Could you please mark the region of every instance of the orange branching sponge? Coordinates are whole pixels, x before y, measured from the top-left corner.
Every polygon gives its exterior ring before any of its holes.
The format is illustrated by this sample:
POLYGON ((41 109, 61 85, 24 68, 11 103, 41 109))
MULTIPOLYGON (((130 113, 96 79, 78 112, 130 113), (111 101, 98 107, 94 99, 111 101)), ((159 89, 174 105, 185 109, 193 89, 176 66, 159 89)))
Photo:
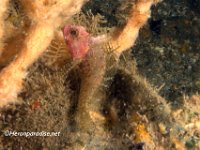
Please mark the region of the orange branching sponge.
POLYGON ((32 21, 32 23, 23 44, 23 46, 17 58, 1 71, 0 76, 0 108, 11 102, 15 102, 17 95, 21 90, 23 78, 26 76, 26 71, 29 66, 40 56, 50 43, 54 36, 54 31, 61 25, 63 21, 70 18, 71 16, 80 11, 80 9, 86 0, 40 0, 36 1, 28 0, 21 0, 21 4, 23 5, 25 12, 32 21))
POLYGON ((134 45, 135 41, 138 36, 139 31, 141 27, 145 24, 147 20, 150 16, 151 11, 150 10, 151 6, 157 2, 154 0, 138 0, 134 3, 136 4, 133 4, 130 16, 126 25, 122 30, 119 29, 115 31, 116 32, 112 35, 111 40, 110 42, 113 48, 117 48, 115 52, 118 56, 125 50, 129 49, 130 47, 134 45))

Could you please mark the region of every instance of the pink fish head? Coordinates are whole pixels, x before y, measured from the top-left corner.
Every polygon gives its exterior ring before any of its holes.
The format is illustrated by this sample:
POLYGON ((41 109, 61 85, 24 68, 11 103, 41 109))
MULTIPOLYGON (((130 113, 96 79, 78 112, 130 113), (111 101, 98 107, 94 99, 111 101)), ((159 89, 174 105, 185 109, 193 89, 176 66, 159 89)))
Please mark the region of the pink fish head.
POLYGON ((63 32, 65 41, 69 49, 70 53, 71 54, 73 59, 77 59, 84 58, 87 53, 89 49, 90 34, 89 36, 89 34, 84 27, 80 26, 72 25, 66 25, 64 28, 63 32))

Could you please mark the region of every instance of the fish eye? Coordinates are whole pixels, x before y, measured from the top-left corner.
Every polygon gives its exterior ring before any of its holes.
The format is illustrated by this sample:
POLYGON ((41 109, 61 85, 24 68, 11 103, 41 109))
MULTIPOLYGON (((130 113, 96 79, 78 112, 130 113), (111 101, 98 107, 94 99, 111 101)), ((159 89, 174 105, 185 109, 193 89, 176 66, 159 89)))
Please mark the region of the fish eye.
POLYGON ((76 29, 71 29, 70 34, 75 37, 78 37, 78 30, 76 29))

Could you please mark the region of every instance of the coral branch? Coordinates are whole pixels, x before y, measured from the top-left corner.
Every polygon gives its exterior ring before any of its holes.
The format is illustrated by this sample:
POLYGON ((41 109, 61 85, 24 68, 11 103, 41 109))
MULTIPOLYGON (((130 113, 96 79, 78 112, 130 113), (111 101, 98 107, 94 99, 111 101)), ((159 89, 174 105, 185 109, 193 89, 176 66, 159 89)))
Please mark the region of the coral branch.
POLYGON ((138 36, 139 31, 141 27, 145 24, 147 20, 150 16, 150 10, 151 6, 155 3, 154 0, 139 0, 134 4, 133 5, 131 15, 131 16, 128 20, 127 24, 125 26, 122 30, 116 30, 112 37, 110 42, 112 46, 112 47, 117 48, 115 52, 118 56, 125 50, 126 50, 132 46, 135 42, 135 41, 138 36))
POLYGON ((1 83, 0 88, 0 99, 1 97, 0 106, 1 106, 5 105, 8 101, 12 102, 16 100, 18 92, 20 92, 22 85, 22 79, 25 78, 27 66, 28 68, 40 55, 50 43, 52 38, 53 38, 53 31, 52 27, 47 27, 45 24, 41 25, 34 26, 30 32, 31 33, 27 38, 25 44, 26 42, 26 44, 19 55, 18 56, 9 66, 2 70, 0 74, 0 79, 1 83), (31 56, 33 57, 28 57, 31 56))

